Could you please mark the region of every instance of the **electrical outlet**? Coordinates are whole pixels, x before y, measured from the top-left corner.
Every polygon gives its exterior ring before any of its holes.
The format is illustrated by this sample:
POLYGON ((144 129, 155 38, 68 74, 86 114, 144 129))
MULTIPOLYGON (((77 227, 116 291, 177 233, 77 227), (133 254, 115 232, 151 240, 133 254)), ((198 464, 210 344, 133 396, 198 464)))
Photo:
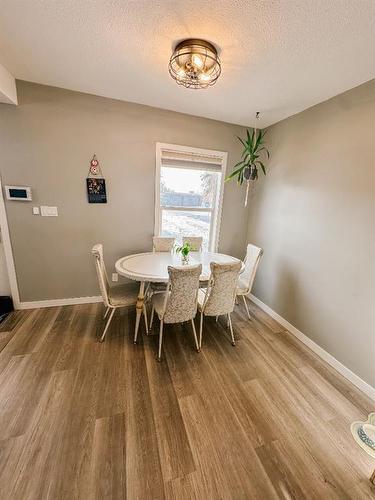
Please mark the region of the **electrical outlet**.
POLYGON ((118 273, 112 273, 112 282, 118 282, 118 273))
POLYGON ((39 207, 38 206, 34 206, 32 210, 34 215, 39 215, 40 213, 39 207))

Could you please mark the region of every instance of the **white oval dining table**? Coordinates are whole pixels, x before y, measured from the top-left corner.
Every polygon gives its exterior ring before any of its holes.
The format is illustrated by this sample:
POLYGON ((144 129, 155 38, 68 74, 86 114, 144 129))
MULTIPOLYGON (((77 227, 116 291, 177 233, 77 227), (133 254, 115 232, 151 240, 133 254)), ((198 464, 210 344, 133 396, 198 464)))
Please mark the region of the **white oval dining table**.
MULTIPOLYGON (((167 283, 169 279, 168 270, 168 266, 181 266, 181 256, 174 253, 164 252, 149 252, 143 253, 135 254, 120 258, 115 265, 116 272, 122 276, 140 282, 140 286, 136 308, 136 317, 134 337, 134 342, 137 341, 138 330, 143 308, 144 301, 145 283, 150 282, 167 283)), ((210 262, 225 263, 230 263, 239 262, 239 259, 228 255, 212 252, 192 252, 189 257, 189 265, 202 263, 202 272, 200 277, 200 281, 207 281, 210 276, 210 262)))

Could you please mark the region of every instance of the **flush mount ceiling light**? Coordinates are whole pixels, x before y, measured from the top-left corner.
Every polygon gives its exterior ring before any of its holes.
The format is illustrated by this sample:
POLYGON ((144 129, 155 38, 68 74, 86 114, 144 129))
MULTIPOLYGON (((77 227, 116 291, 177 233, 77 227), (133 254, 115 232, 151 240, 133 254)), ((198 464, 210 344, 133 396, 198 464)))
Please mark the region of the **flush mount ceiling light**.
POLYGON ((180 85, 190 88, 199 89, 214 85, 221 73, 221 67, 216 48, 210 43, 204 40, 198 39, 187 39, 177 44, 170 59, 169 66, 169 72, 173 79, 180 85))

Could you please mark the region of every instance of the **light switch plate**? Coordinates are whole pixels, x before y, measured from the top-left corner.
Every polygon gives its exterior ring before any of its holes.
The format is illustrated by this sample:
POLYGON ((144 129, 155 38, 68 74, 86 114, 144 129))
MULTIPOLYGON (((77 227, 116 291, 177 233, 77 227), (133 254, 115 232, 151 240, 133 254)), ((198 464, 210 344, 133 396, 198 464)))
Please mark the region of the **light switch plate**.
POLYGON ((118 273, 112 273, 112 282, 118 282, 118 273))
POLYGON ((57 207, 53 206, 42 206, 40 207, 41 211, 41 215, 44 216, 58 216, 58 211, 57 207))
POLYGON ((39 215, 40 213, 39 207, 38 206, 34 206, 32 210, 34 215, 39 215))

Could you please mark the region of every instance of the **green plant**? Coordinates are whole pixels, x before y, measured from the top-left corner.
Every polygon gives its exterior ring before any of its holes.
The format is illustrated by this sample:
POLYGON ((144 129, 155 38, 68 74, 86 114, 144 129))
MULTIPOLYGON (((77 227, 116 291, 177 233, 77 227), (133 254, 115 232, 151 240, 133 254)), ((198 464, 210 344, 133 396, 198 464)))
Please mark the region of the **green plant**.
POLYGON ((242 160, 236 164, 232 172, 226 179, 226 181, 230 180, 237 176, 238 183, 242 185, 244 181, 255 180, 258 178, 258 168, 260 167, 264 175, 266 175, 266 170, 264 165, 260 158, 263 151, 269 159, 270 155, 269 152, 264 143, 264 137, 267 131, 263 130, 256 131, 256 129, 251 132, 247 129, 247 138, 244 140, 237 136, 244 148, 242 152, 242 160))
POLYGON ((183 260, 187 260, 190 252, 194 250, 193 249, 189 242, 185 242, 182 246, 175 246, 175 252, 177 253, 181 253, 183 260))

